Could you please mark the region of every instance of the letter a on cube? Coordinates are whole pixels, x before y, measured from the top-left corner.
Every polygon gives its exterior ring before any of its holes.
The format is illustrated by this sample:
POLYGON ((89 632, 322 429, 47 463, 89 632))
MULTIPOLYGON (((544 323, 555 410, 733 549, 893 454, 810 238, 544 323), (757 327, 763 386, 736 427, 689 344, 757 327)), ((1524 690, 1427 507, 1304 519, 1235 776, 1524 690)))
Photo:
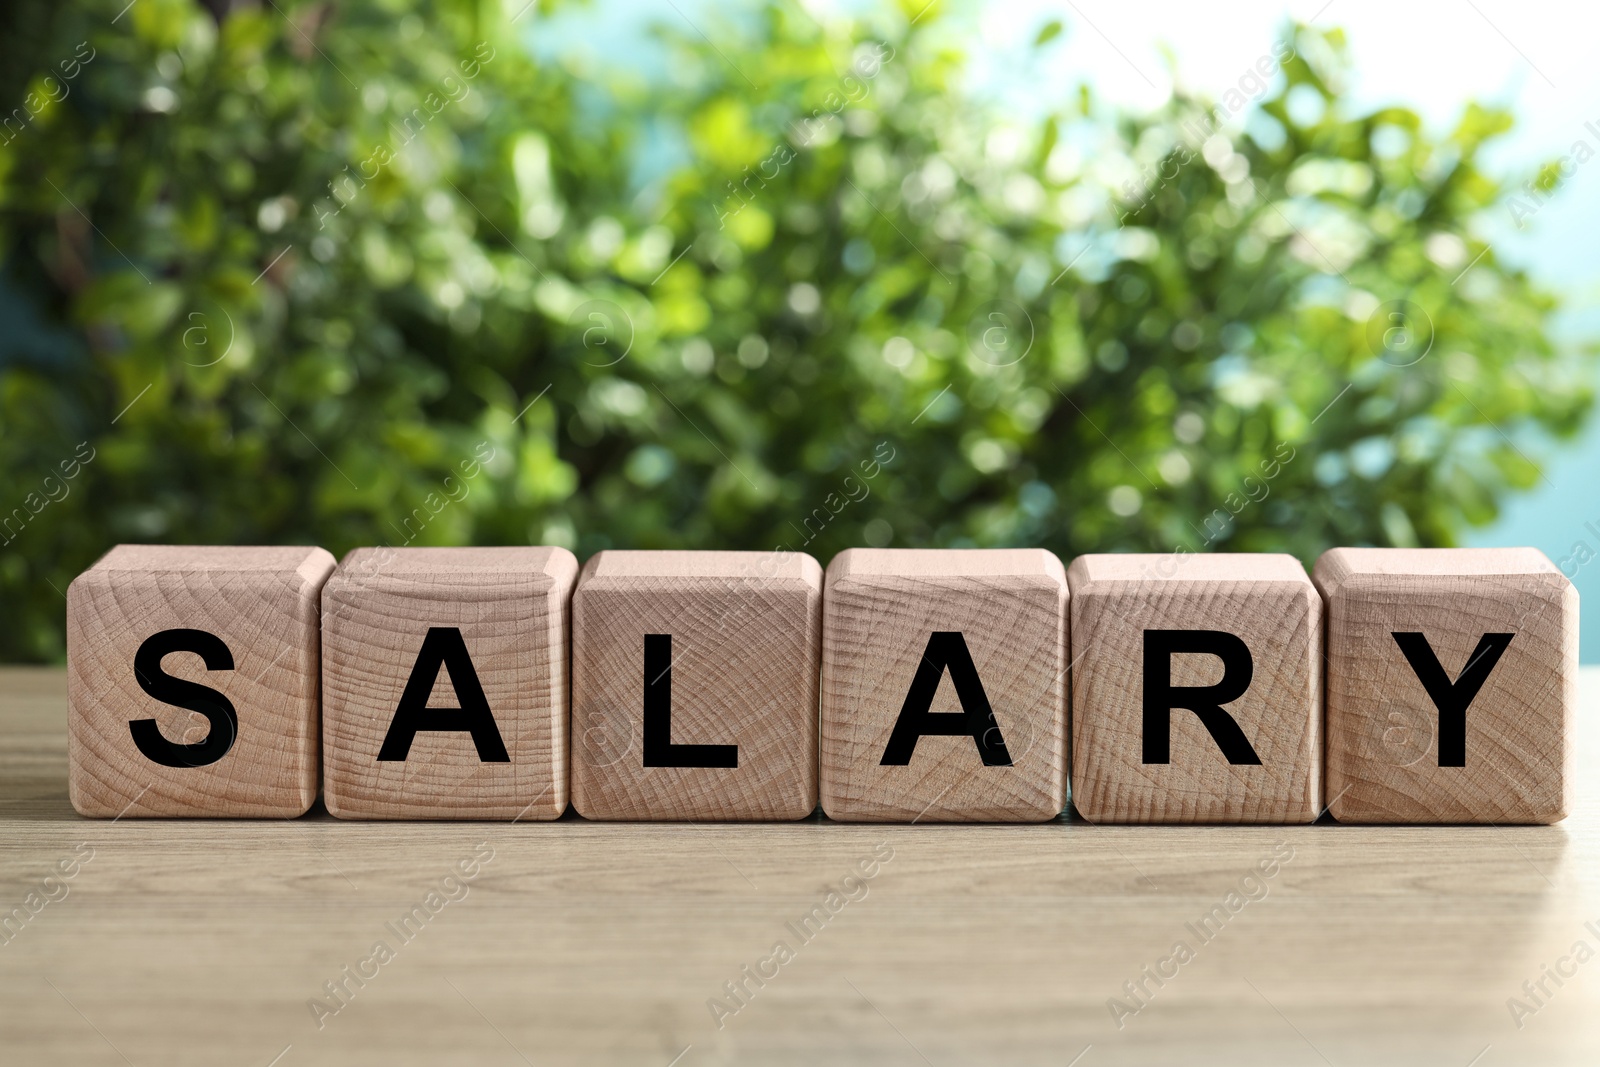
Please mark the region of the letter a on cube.
POLYGON ((356 819, 425 819, 550 820, 560 817, 568 803, 568 640, 570 600, 578 565, 572 553, 556 546, 363 548, 348 553, 324 589, 322 610, 325 802, 334 816, 356 819))
POLYGON ((1577 699, 1578 595, 1570 581, 1538 550, 1530 548, 1411 549, 1335 548, 1321 556, 1313 573, 1328 605, 1328 793, 1333 817, 1351 823, 1448 823, 1543 824, 1559 821, 1571 811, 1573 727, 1577 699))
POLYGON ((939 550, 855 548, 836 556, 827 570, 821 712, 821 792, 824 811, 834 820, 890 822, 1038 822, 1058 817, 1066 801, 1067 581, 1060 560, 1043 549, 939 550))
POLYGON ((318 596, 335 560, 321 548, 119 545, 71 583, 67 594, 69 795, 76 810, 87 816, 294 817, 305 813, 315 801, 318 781, 318 596))
POLYGON ((1076 558, 1068 571, 1073 607, 1072 791, 1074 808, 1091 823, 1310 823, 1320 812, 1322 688, 1322 602, 1300 562, 1286 554, 1094 554, 1076 558))

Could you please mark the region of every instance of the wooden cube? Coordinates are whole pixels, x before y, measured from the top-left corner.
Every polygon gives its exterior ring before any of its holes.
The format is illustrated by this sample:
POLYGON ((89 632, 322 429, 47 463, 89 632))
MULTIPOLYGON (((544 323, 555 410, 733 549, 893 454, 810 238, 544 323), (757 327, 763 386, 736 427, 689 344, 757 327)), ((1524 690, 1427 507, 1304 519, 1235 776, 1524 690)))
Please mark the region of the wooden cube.
POLYGON ((67 594, 69 792, 75 810, 86 816, 293 817, 306 813, 316 798, 318 775, 318 596, 335 562, 323 548, 119 545, 72 582, 67 594))
POLYGON ((326 806, 338 818, 548 820, 560 817, 568 803, 569 734, 567 649, 571 595, 578 568, 575 556, 562 547, 364 548, 348 553, 323 590, 323 722, 326 806))
POLYGON ((585 563, 574 597, 573 805, 586 818, 609 820, 794 820, 813 814, 817 793, 817 673, 820 650, 821 567, 811 556, 786 552, 602 551, 585 563))
POLYGON ((843 821, 909 822, 1046 821, 1061 814, 1066 790, 1067 581, 1060 560, 1043 549, 941 550, 854 548, 832 559, 826 578, 821 714, 821 804, 831 818, 843 821))
POLYGON ((1072 598, 1072 787, 1074 808, 1091 823, 1308 823, 1321 813, 1322 602, 1301 564, 1288 554, 1100 554, 1077 557, 1068 572, 1072 598))
POLYGON ((1578 592, 1539 550, 1528 548, 1426 549, 1340 548, 1327 551, 1316 564, 1314 577, 1328 605, 1328 793, 1335 818, 1350 823, 1553 823, 1571 811, 1573 744, 1578 672, 1578 592))

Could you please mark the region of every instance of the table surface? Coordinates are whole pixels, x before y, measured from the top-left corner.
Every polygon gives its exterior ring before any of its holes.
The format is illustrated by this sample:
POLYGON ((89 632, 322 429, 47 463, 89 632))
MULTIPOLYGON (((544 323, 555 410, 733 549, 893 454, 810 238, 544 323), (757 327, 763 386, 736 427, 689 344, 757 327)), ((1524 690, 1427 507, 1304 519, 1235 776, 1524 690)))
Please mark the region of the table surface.
MULTIPOLYGON (((1580 778, 1575 816, 1555 827, 1100 828, 1066 818, 1042 826, 678 825, 337 822, 321 810, 294 822, 85 821, 67 800, 64 674, 57 669, 0 669, 0 915, 20 906, 29 917, 0 949, 0 1060, 9 1063, 257 1065, 620 1064, 660 1067, 729 1063, 1016 1064, 1434 1064, 1446 1067, 1600 1063, 1600 906, 1596 788, 1580 778), (77 856, 76 874, 60 879, 56 863, 77 856), (733 1001, 724 984, 742 980, 749 995, 733 1001), (466 881, 457 864, 488 857, 466 881)), ((1586 770, 1600 753, 1600 669, 1584 671, 1577 765, 1586 770)))

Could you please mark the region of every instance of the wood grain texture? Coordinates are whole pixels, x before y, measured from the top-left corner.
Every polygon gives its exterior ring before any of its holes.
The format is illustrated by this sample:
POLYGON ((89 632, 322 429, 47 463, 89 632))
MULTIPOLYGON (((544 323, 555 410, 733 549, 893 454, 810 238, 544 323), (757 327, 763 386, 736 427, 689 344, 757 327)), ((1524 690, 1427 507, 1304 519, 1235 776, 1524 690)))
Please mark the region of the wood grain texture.
POLYGON ((1570 812, 1573 771, 1571 734, 1577 697, 1578 595, 1570 581, 1537 549, 1337 549, 1322 555, 1313 574, 1328 608, 1328 791, 1333 815, 1344 823, 1551 823, 1570 812), (1512 635, 1465 712, 1464 765, 1440 766, 1440 713, 1394 633, 1421 633, 1447 679, 1459 680, 1488 633, 1512 635))
MULTIPOLYGON (((59 669, 0 669, 0 912, 0 957, 0 1057, 5 1063, 137 1067, 316 1067, 669 1067, 718 1065, 912 1067, 983 1064, 1029 1067, 1187 1067, 1379 1067, 1527 1065, 1589 1067, 1600 1061, 1600 955, 1583 964, 1518 1025, 1506 1003, 1559 962, 1600 915, 1600 778, 1580 777, 1572 817, 1558 826, 1094 826, 1070 817, 1033 825, 670 824, 345 822, 321 811, 288 821, 82 820, 68 803, 65 674, 59 669), (360 959, 485 841, 495 852, 474 880, 321 1026, 307 1005, 360 959), (719 1029, 706 1005, 782 939, 798 953, 719 1029), (1187 933, 1283 842, 1294 854, 1208 944, 1187 933), (1119 1027, 1106 1006, 1185 938, 1198 954, 1119 1027), (787 932, 883 845, 894 854, 807 944, 787 932), (68 879, 57 864, 93 855, 68 879)), ((1583 670, 1579 763, 1600 761, 1600 669, 1583 670)))
MULTIPOLYGON (((567 808, 570 749, 568 663, 570 600, 578 569, 576 558, 563 547, 365 548, 349 552, 322 591, 324 803, 338 817, 368 819, 555 819, 567 808), (405 760, 377 759, 431 627, 458 630, 510 762, 485 762, 468 731, 417 732, 405 760)), ((448 709, 462 706, 452 670, 439 669, 427 707, 448 709)))
MULTIPOLYGON (((827 570, 821 709, 821 797, 826 814, 840 821, 1044 821, 1058 816, 1065 802, 1066 752, 1067 583, 1060 560, 1043 549, 956 550, 850 549, 835 557, 827 570), (961 632, 1012 765, 985 765, 973 736, 923 736, 906 765, 882 766, 887 747, 934 632, 961 632)), ((941 674, 930 711, 946 716, 963 711, 949 670, 941 674)))
POLYGON ((608 820, 791 820, 811 815, 817 799, 817 674, 820 646, 822 570, 816 560, 804 554, 752 552, 602 551, 585 563, 574 596, 572 805, 586 818, 608 820), (736 767, 644 766, 645 638, 652 634, 671 634, 670 675, 655 677, 670 683, 672 744, 738 746, 736 767))
POLYGON ((289 817, 302 815, 316 799, 318 780, 318 595, 335 561, 321 548, 120 545, 108 553, 69 586, 67 617, 71 799, 77 811, 88 816, 289 817), (199 767, 167 767, 148 759, 134 743, 130 722, 153 719, 166 742, 183 745, 205 742, 214 727, 199 713, 157 700, 142 689, 134 670, 136 654, 148 638, 170 629, 199 629, 219 637, 232 657, 232 670, 206 670, 198 653, 173 652, 159 662, 168 675, 221 692, 237 714, 237 737, 221 760, 199 767))
MULTIPOLYGON (((1288 554, 1217 554, 1179 556, 1150 554, 1085 555, 1074 560, 1068 571, 1072 600, 1072 799, 1077 810, 1092 823, 1310 823, 1321 811, 1322 602, 1301 564, 1288 554), (1259 760, 1259 765, 1232 764, 1196 713, 1179 707, 1170 712, 1170 763, 1144 763, 1144 668, 1147 630, 1211 630, 1236 635, 1249 651, 1251 673, 1248 689, 1224 705, 1259 760)), ((1223 661, 1215 654, 1167 653, 1171 683, 1178 687, 1218 685, 1224 678, 1223 661)))

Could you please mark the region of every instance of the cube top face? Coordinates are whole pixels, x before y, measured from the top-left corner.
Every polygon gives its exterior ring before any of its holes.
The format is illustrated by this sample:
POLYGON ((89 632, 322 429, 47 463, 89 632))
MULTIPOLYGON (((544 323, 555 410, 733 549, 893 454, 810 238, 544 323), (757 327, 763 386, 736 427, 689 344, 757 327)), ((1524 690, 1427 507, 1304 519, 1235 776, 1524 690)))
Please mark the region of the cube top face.
POLYGON ((606 579, 619 579, 629 582, 637 579, 670 581, 681 578, 744 579, 766 581, 800 581, 820 591, 823 572, 817 560, 807 554, 757 551, 680 551, 608 550, 596 554, 584 566, 585 583, 606 579))
POLYGON ((827 581, 832 584, 854 578, 904 579, 910 582, 922 582, 930 579, 1000 577, 1014 581, 1035 578, 1052 583, 1065 583, 1065 573, 1062 563, 1054 554, 1042 549, 890 549, 850 548, 833 558, 827 570, 827 581))
POLYGON ((307 547, 208 547, 121 545, 73 581, 68 591, 69 790, 75 809, 86 816, 296 817, 315 801, 318 778, 318 595, 335 561, 324 549, 307 547))
POLYGON ((1068 571, 1072 600, 1072 783, 1074 807, 1091 823, 1307 823, 1319 815, 1321 790, 1322 656, 1322 602, 1304 569, 1291 555, 1241 554, 1189 555, 1092 555, 1076 558, 1068 571))
POLYGON ((1066 782, 1066 577, 1059 559, 1045 550, 849 550, 834 558, 827 571, 821 705, 821 795, 823 808, 833 820, 894 822, 1043 821, 1055 818, 1064 807, 1066 782))
POLYGON ((322 629, 324 793, 329 812, 343 818, 545 820, 560 817, 568 801, 568 642, 571 594, 578 571, 576 558, 563 547, 532 547, 356 549, 346 556, 323 590, 322 629))
POLYGON ((1263 553, 1196 553, 1184 554, 1107 553, 1086 555, 1075 558, 1070 572, 1077 587, 1092 583, 1125 581, 1186 583, 1228 581, 1253 583, 1266 582, 1288 582, 1297 585, 1310 584, 1305 570, 1298 560, 1287 554, 1263 553))
POLYGON ((1324 553, 1315 566, 1316 582, 1333 587, 1351 578, 1379 579, 1385 576, 1414 578, 1513 575, 1553 575, 1565 579, 1544 554, 1537 549, 1528 547, 1499 548, 1333 548, 1324 553))
POLYGON ((585 563, 573 600, 573 805, 586 818, 606 820, 787 820, 808 817, 816 807, 817 674, 821 640, 821 568, 813 558, 790 553, 606 551, 585 563))
POLYGON ((112 548, 85 573, 137 572, 154 574, 162 573, 223 572, 242 574, 269 574, 281 576, 297 572, 304 581, 320 583, 331 569, 333 558, 325 549, 305 546, 202 546, 121 544, 112 548))
POLYGON ((1549 823, 1563 819, 1570 809, 1573 749, 1570 735, 1576 708, 1578 597, 1573 585, 1535 549, 1334 549, 1319 559, 1313 575, 1328 604, 1327 792, 1334 817, 1352 823, 1549 823))
POLYGON ((397 583, 439 580, 489 586, 564 581, 570 586, 577 575, 577 561, 569 550, 551 546, 514 546, 510 547, 452 547, 358 548, 346 554, 332 581, 340 587, 389 579, 397 583))

